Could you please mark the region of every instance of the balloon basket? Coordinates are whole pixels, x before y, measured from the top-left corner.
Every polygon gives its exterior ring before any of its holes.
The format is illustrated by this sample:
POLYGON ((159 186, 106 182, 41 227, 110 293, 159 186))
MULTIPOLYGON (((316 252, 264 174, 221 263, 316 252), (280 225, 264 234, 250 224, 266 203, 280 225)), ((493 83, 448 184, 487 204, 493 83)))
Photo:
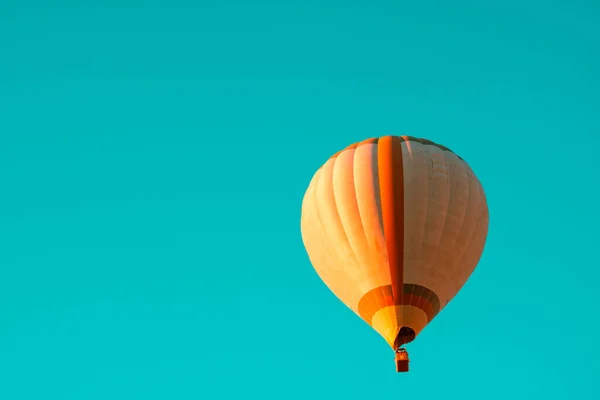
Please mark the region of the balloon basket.
POLYGON ((409 360, 408 353, 403 349, 398 349, 395 354, 396 372, 408 372, 409 370, 409 360))

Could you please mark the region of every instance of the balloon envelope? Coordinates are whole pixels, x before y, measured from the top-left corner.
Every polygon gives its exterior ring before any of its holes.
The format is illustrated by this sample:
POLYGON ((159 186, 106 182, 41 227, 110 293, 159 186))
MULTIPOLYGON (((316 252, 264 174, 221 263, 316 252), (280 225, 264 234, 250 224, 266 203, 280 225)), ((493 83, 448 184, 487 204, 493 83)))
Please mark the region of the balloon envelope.
POLYGON ((430 141, 407 136, 385 136, 354 144, 334 155, 315 173, 302 201, 301 234, 311 263, 322 280, 336 296, 381 335, 394 350, 414 339, 459 291, 474 270, 482 254, 488 232, 488 209, 482 185, 466 162, 447 148, 430 141))

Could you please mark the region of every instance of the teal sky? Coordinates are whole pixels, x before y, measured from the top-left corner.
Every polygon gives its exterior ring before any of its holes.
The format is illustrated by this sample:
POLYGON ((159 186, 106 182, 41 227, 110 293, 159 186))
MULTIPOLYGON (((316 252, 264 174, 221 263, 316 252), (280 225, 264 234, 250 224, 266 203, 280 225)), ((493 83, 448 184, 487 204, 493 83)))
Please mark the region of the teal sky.
POLYGON ((597 287, 600 277, 598 257, 600 109, 600 6, 594 0, 516 1, 197 1, 107 1, 103 2, 0 0, 0 399, 35 399, 440 399, 597 399, 600 355, 597 287), (355 141, 388 134, 422 136, 447 146, 465 158, 485 186, 490 210, 490 233, 481 264, 461 292, 410 347, 411 373, 396 374, 392 354, 385 341, 334 297, 312 270, 300 237, 300 206, 311 176, 330 155, 355 141))

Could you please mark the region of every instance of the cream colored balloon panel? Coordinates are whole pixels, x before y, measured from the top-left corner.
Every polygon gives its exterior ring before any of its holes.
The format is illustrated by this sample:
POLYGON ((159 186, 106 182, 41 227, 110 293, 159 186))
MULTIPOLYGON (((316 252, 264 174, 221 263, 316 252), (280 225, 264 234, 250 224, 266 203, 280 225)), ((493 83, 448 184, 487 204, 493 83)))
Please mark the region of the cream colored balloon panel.
POLYGON ((310 213, 311 219, 306 219, 303 225, 303 239, 308 253, 312 260, 313 255, 321 255, 323 262, 313 265, 318 274, 324 276, 323 281, 339 299, 354 311, 356 311, 355 305, 360 294, 356 293, 354 282, 360 281, 359 270, 356 266, 356 262, 348 248, 347 241, 341 239, 336 226, 331 224, 331 220, 335 220, 336 212, 332 217, 330 209, 323 207, 323 192, 327 192, 327 184, 331 189, 331 176, 327 174, 332 170, 324 166, 319 172, 319 176, 314 180, 312 202, 307 204, 303 213, 310 213))
POLYGON ((458 272, 453 269, 454 261, 451 251, 458 235, 466 209, 466 200, 468 193, 464 188, 465 184, 466 173, 459 158, 449 151, 439 150, 437 160, 434 159, 434 172, 432 184, 441 183, 447 190, 447 200, 443 208, 442 232, 435 248, 432 261, 435 279, 439 284, 437 294, 443 307, 452 295, 452 284, 448 284, 458 272))
POLYGON ((377 208, 374 194, 378 187, 367 187, 368 183, 373 181, 378 172, 376 167, 356 158, 361 157, 367 157, 367 161, 372 161, 373 153, 362 151, 358 152, 354 149, 348 149, 337 156, 333 173, 333 180, 334 194, 340 218, 349 244, 356 257, 362 279, 360 289, 363 294, 384 284, 390 284, 389 271, 384 271, 380 261, 383 257, 378 256, 370 247, 366 235, 376 235, 371 240, 376 242, 378 247, 384 247, 383 230, 380 220, 380 211, 376 209, 374 219, 363 220, 362 215, 366 214, 365 209, 361 215, 357 198, 359 192, 364 203, 365 197, 369 198, 367 202, 377 208), (356 174, 355 162, 367 170, 356 174), (365 231, 365 224, 375 228, 374 232, 365 231), (370 179, 363 180, 365 175, 369 175, 370 179))
POLYGON ((343 302, 347 304, 347 300, 353 297, 348 295, 346 281, 348 278, 348 272, 342 268, 337 250, 333 245, 324 228, 317 205, 316 196, 316 189, 322 170, 319 170, 314 176, 306 192, 303 200, 301 220, 301 231, 303 240, 312 265, 319 276, 331 291, 343 302))
MULTIPOLYGON (((441 156, 443 156, 447 166, 446 173, 449 191, 448 203, 443 218, 443 232, 435 250, 433 265, 435 278, 435 290, 438 295, 442 307, 446 305, 456 293, 455 288, 462 278, 461 268, 455 264, 459 257, 454 250, 463 228, 468 209, 470 180, 468 166, 454 154, 448 151, 441 150, 441 156)), ((429 181, 434 185, 440 182, 440 179, 429 181)))
MULTIPOLYGON (((381 262, 374 264, 372 260, 387 260, 386 252, 378 255, 373 255, 366 236, 356 194, 358 192, 365 194, 364 187, 355 187, 354 164, 355 150, 346 150, 327 162, 320 170, 319 177, 312 182, 313 199, 304 205, 303 213, 311 212, 303 222, 303 235, 309 255, 319 253, 326 243, 331 250, 321 257, 324 261, 314 267, 333 293, 356 312, 360 298, 368 291, 383 284, 389 284, 389 272, 386 280, 381 262), (318 216, 320 229, 313 230, 310 226, 318 216), (379 274, 374 272, 379 266, 379 274), (328 242, 323 242, 324 237, 328 242)), ((371 234, 376 235, 371 238, 376 247, 385 247, 379 212, 376 208, 375 217, 366 218, 367 223, 376 228, 371 234)), ((355 155, 365 157, 370 163, 371 175, 378 173, 373 168, 372 159, 375 149, 371 148, 371 155, 363 150, 355 155)), ((369 172, 363 172, 357 183, 362 184, 369 181, 365 177, 369 172)), ((361 203, 377 204, 376 198, 369 200, 362 197, 361 203)), ((375 193, 379 188, 370 188, 370 192, 375 193)), ((358 159, 361 165, 366 163, 362 160, 358 159)))
POLYGON ((466 211, 460 230, 452 250, 453 268, 454 272, 451 284, 452 291, 449 300, 455 296, 463 285, 473 269, 475 268, 477 261, 469 263, 465 262, 467 260, 473 260, 474 256, 473 239, 477 229, 477 223, 482 213, 482 199, 482 191, 480 183, 468 165, 465 164, 468 178, 468 197, 466 211))
POLYGON ((438 294, 442 308, 456 293, 455 287, 462 286, 464 275, 461 267, 456 264, 467 247, 464 239, 471 232, 473 216, 468 212, 469 205, 476 200, 477 192, 468 189, 472 184, 472 172, 466 164, 451 152, 435 147, 412 142, 410 146, 402 145, 406 155, 404 164, 406 181, 405 190, 405 282, 418 284, 429 288, 438 294), (421 238, 420 243, 415 243, 417 238, 421 238))
MULTIPOLYGON (((322 168, 321 175, 317 183, 316 198, 317 207, 326 233, 337 253, 339 257, 339 264, 345 266, 349 278, 353 281, 361 281, 360 270, 355 255, 349 243, 338 213, 333 186, 333 170, 335 163, 335 159, 330 159, 322 168)), ((353 283, 349 282, 349 286, 353 283)))
POLYGON ((370 258, 367 265, 370 271, 370 283, 373 288, 390 284, 387 249, 383 227, 378 172, 378 148, 376 144, 365 144, 355 148, 354 161, 354 178, 356 193, 356 198, 363 227, 365 240, 368 246, 370 258))
POLYGON ((477 266, 483 251, 487 236, 489 219, 487 203, 483 189, 478 179, 472 174, 473 184, 477 184, 477 194, 478 192, 477 202, 473 209, 474 220, 470 220, 473 228, 466 231, 471 233, 463 252, 457 262, 457 265, 460 270, 460 279, 455 287, 455 295, 459 291, 477 266))
POLYGON ((447 271, 440 265, 435 262, 436 255, 439 249, 450 199, 450 185, 448 181, 448 169, 445 164, 444 150, 438 148, 433 146, 423 146, 428 156, 428 169, 427 180, 429 189, 428 193, 427 210, 427 214, 425 222, 425 227, 426 234, 421 245, 421 255, 423 259, 425 270, 431 275, 432 287, 438 289, 438 296, 444 296, 444 290, 446 286, 447 279, 447 271))
POLYGON ((350 251, 354 256, 359 266, 368 265, 369 255, 361 219, 360 218, 355 192, 353 167, 354 154, 354 150, 348 150, 339 154, 335 160, 332 175, 333 198, 341 226, 350 251))
POLYGON ((427 206, 429 187, 427 180, 428 169, 427 154, 423 146, 416 142, 403 142, 404 202, 404 221, 405 225, 404 244, 404 281, 429 287, 423 268, 425 267, 421 257, 421 246, 425 233, 425 223, 427 216, 427 206))
POLYGON ((405 238, 404 251, 404 282, 425 286, 437 292, 437 287, 431 262, 431 254, 429 242, 440 232, 432 232, 432 227, 436 223, 432 220, 436 213, 432 213, 430 202, 434 201, 433 196, 440 195, 439 190, 430 194, 430 187, 431 161, 428 147, 417 142, 403 142, 404 191, 405 238))

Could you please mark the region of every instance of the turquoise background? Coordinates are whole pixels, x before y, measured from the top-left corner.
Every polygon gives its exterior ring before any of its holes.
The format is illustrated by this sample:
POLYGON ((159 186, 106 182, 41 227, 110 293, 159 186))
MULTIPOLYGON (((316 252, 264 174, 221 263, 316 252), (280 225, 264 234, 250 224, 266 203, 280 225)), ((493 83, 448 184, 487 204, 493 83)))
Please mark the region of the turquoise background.
POLYGON ((311 1, 52 1, 0 1, 0 399, 397 399, 401 398, 522 399, 599 399, 598 285, 600 98, 600 7, 596 1, 311 1), (486 189, 490 211, 490 234, 481 264, 462 291, 410 347, 411 373, 395 374, 392 352, 384 341, 329 292, 313 271, 300 239, 300 202, 313 173, 333 153, 355 141, 387 134, 406 134, 430 139, 452 148, 470 163, 486 189))

